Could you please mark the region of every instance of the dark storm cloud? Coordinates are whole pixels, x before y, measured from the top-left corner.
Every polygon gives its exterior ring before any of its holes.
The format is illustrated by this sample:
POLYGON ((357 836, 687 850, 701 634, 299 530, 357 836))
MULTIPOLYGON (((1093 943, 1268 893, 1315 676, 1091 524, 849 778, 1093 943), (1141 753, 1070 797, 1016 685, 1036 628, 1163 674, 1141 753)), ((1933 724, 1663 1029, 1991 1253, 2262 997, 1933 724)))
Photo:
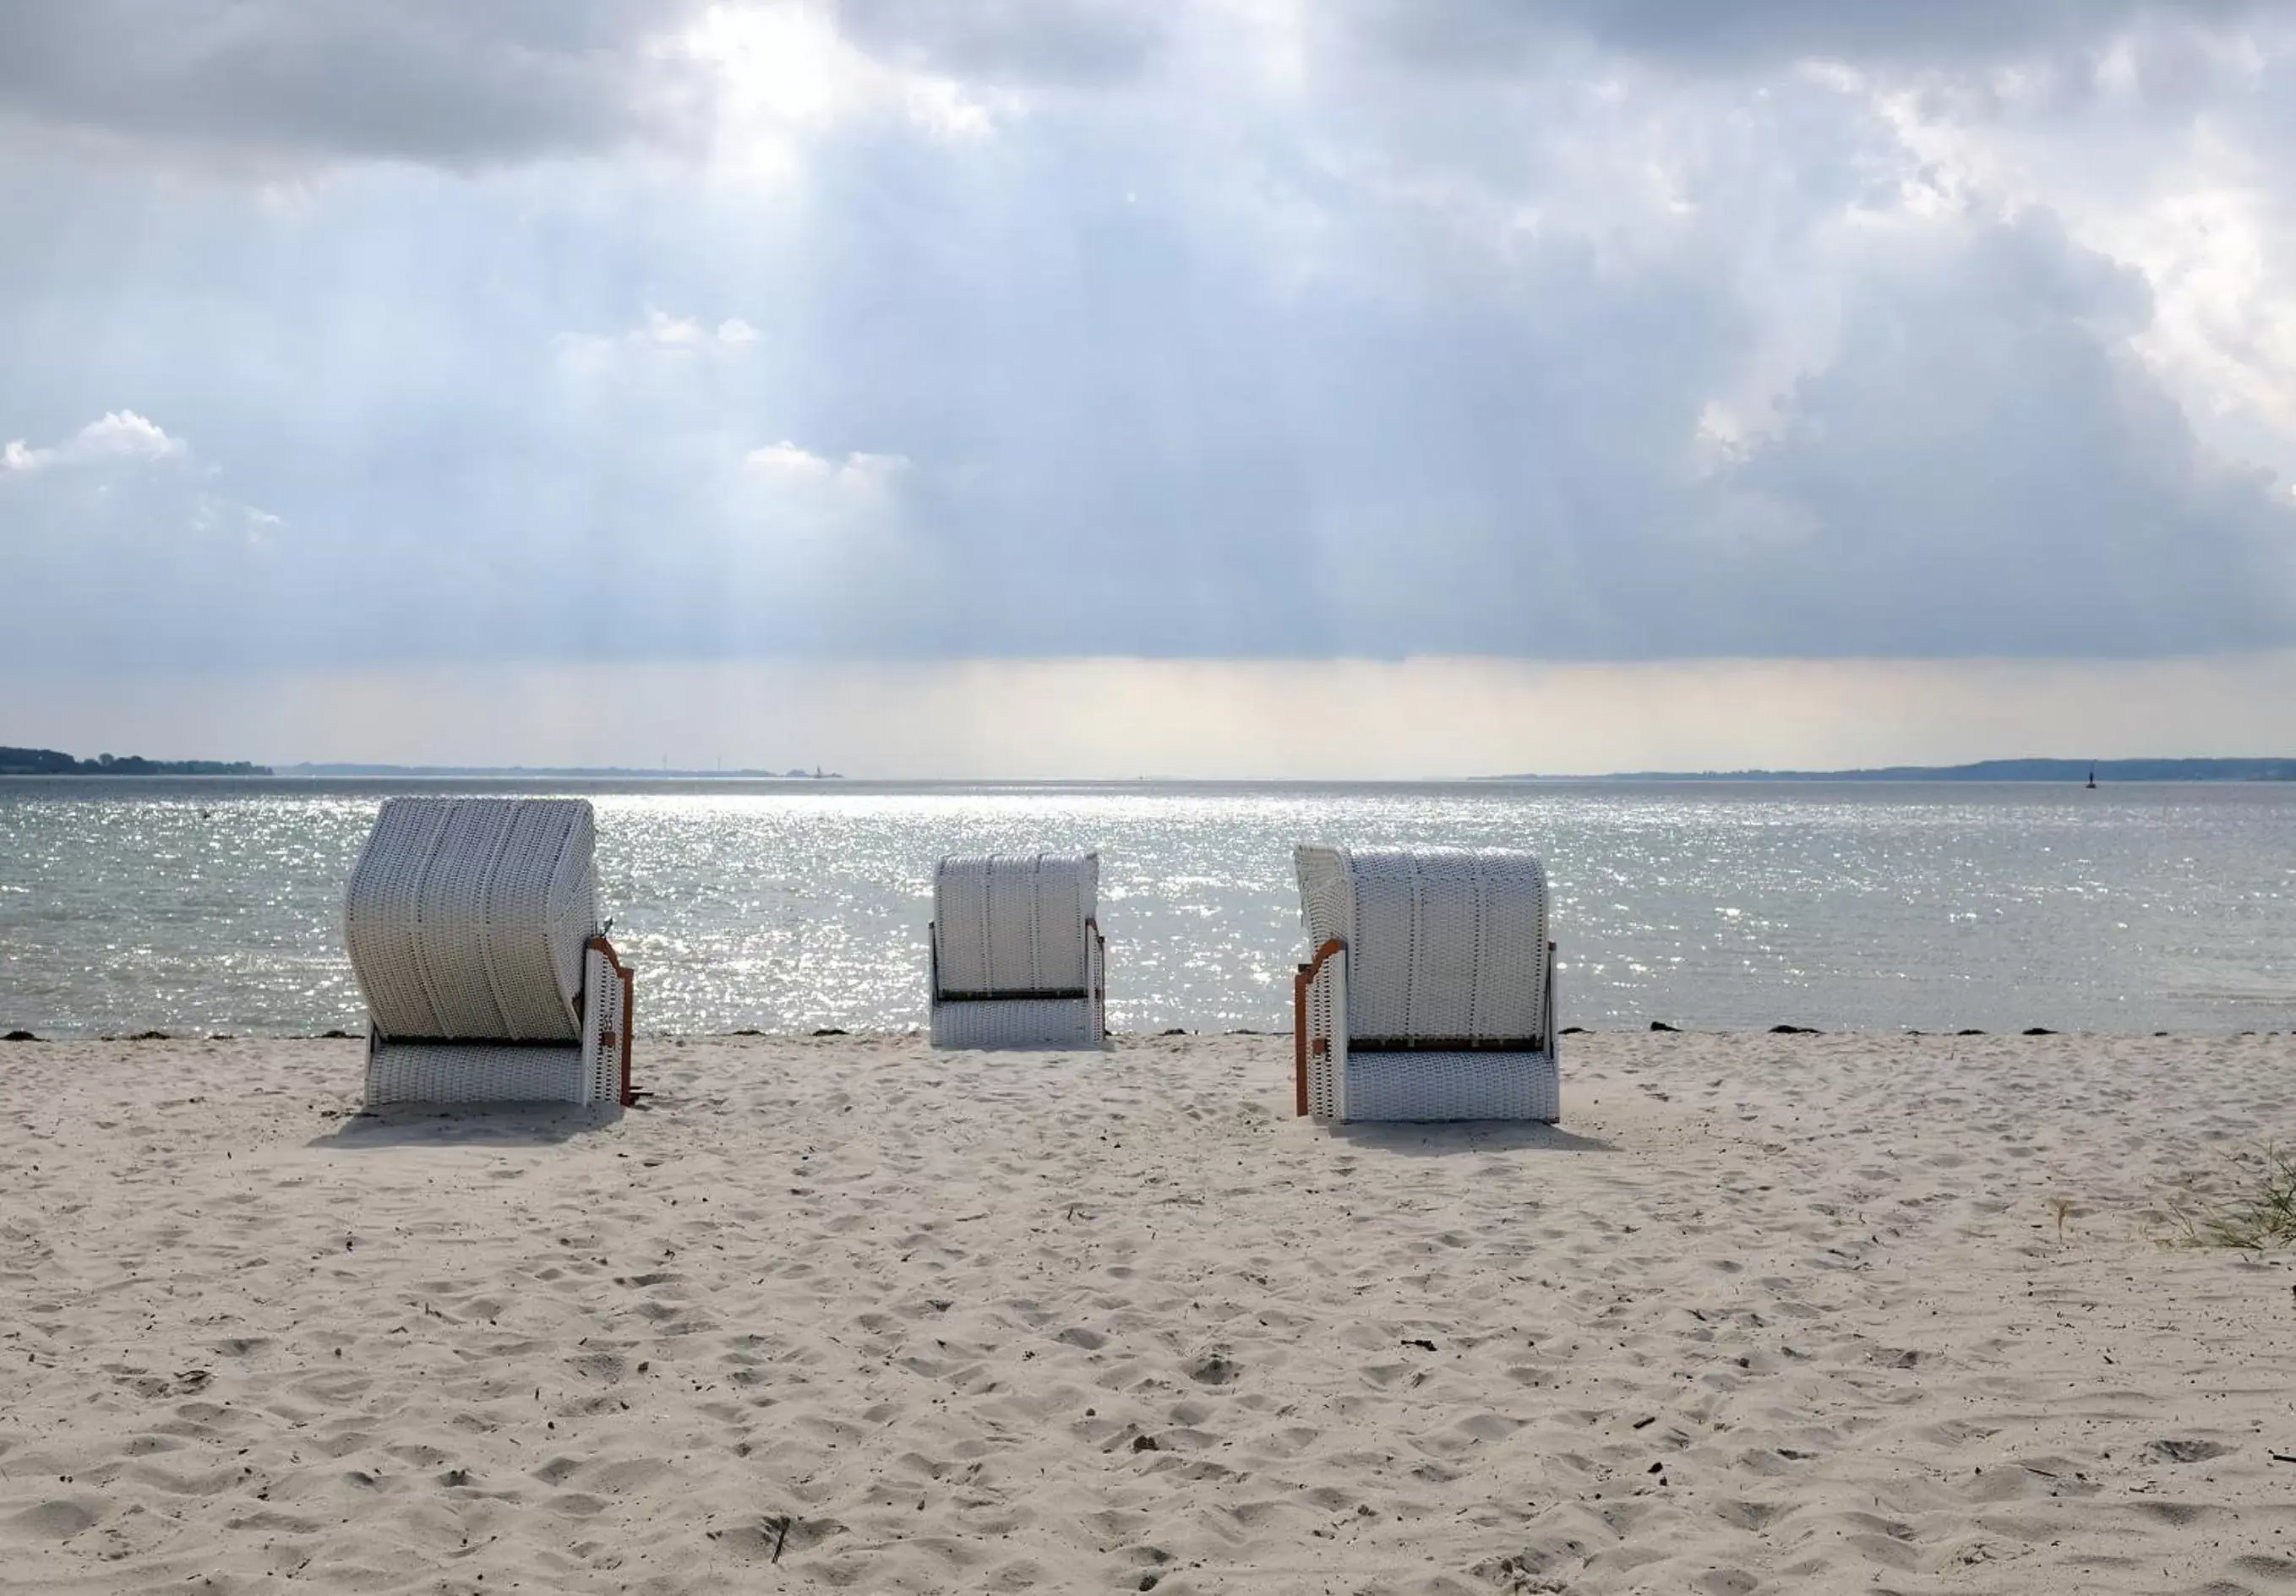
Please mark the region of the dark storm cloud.
POLYGON ((458 164, 601 148, 664 129, 698 84, 644 50, 648 40, 674 27, 697 6, 679 0, 12 0, 0 12, 0 108, 37 122, 182 145, 236 147, 288 155, 384 157, 458 164))
POLYGON ((1510 72, 1560 41, 1579 39, 1694 69, 1775 66, 1810 57, 1867 64, 1958 64, 2029 52, 2092 48, 2142 19, 2206 23, 2231 22, 2263 8, 2264 0, 1341 0, 1328 17, 1361 46, 1423 64, 1482 72, 1510 72))

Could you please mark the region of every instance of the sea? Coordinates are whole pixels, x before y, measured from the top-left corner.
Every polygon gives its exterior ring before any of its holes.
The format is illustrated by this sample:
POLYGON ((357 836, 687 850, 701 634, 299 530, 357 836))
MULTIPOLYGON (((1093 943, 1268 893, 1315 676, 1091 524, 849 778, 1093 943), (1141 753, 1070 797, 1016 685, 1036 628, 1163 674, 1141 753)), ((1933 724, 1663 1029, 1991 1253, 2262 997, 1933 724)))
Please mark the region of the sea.
POLYGON ((1292 970, 1306 951, 1291 856, 1295 845, 1515 847, 1543 855, 1550 875, 1561 1020, 1591 1029, 1758 1029, 1783 1024, 1869 1032, 2030 1029, 2109 1033, 2296 1031, 2296 783, 2112 785, 1942 782, 1472 782, 1409 784, 890 784, 849 781, 351 781, 141 778, 0 778, 0 1027, 46 1036, 300 1035, 357 1027, 365 1011, 341 945, 340 891, 381 798, 401 791, 580 794, 596 806, 602 911, 636 974, 641 1033, 893 1031, 923 1023, 931 878, 937 858, 954 853, 1099 850, 1111 1029, 1288 1032, 1292 970))

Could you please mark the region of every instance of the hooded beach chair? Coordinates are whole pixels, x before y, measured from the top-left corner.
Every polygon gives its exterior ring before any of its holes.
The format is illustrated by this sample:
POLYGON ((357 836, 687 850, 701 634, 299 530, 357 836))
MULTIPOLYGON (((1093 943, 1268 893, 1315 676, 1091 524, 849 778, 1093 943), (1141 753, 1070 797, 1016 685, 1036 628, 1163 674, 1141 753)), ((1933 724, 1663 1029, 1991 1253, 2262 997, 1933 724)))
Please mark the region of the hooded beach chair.
POLYGON ((1297 1112, 1324 1121, 1556 1120, 1560 1103, 1554 994, 1554 945, 1548 938, 1546 885, 1539 859, 1516 852, 1359 852, 1327 847, 1300 847, 1294 855, 1312 954, 1295 977, 1295 1090, 1297 1112))
POLYGON ((940 1048, 1099 1048, 1104 1045, 1104 943, 1096 922, 1097 854, 943 858, 936 872, 931 940, 931 1039, 940 1048))
POLYGON ((369 1103, 562 1102, 587 1105, 628 1101, 633 977, 607 940, 597 920, 592 805, 583 799, 403 797, 386 799, 351 874, 345 903, 345 938, 355 977, 370 1011, 365 1099, 369 1103))

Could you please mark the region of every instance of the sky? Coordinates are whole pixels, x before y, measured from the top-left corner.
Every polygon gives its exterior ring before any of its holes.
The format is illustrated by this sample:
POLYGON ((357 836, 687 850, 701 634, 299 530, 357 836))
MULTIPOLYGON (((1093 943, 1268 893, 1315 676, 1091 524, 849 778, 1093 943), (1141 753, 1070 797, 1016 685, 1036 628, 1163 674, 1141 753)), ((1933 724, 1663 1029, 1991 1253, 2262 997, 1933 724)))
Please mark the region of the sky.
POLYGON ((875 775, 1403 775, 2296 750, 2296 7, 2251 0, 12 0, 0 42, 0 741, 191 757, 837 767, 875 775))

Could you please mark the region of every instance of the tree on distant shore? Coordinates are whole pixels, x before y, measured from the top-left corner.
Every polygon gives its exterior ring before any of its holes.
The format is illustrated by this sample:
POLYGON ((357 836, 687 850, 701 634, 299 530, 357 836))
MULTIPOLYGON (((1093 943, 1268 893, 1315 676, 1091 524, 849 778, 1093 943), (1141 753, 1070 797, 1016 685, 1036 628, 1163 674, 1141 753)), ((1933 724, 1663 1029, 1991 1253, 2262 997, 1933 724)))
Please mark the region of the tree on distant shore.
POLYGON ((62 751, 52 749, 0 747, 0 775, 218 775, 246 776, 272 774, 271 768, 243 761, 229 762, 199 760, 172 761, 150 760, 138 756, 116 757, 106 751, 92 760, 79 760, 62 751))

